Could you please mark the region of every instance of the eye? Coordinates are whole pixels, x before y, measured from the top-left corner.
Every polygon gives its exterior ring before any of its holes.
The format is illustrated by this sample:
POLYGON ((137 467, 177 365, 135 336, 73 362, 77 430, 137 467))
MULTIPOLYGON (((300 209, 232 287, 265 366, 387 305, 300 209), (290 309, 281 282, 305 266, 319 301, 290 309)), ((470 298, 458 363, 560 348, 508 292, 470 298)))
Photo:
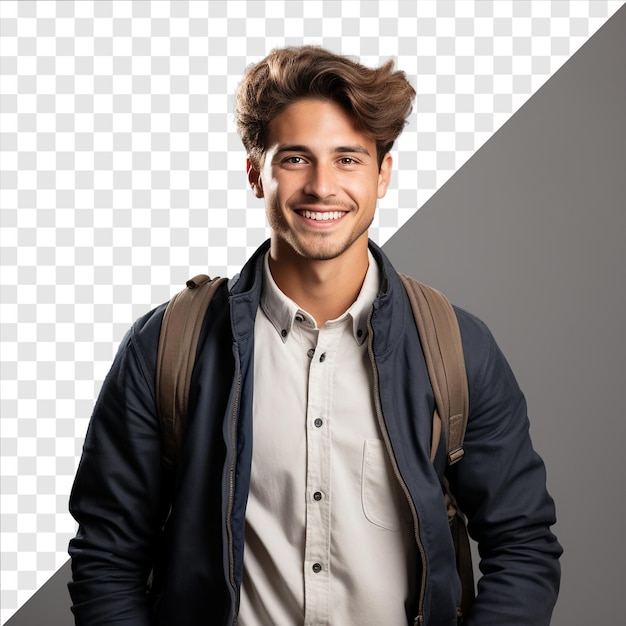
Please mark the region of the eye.
POLYGON ((285 159, 284 162, 285 163, 293 165, 297 165, 302 164, 305 162, 302 156, 290 156, 285 159))
POLYGON ((342 165, 348 165, 348 166, 357 164, 357 162, 354 158, 345 156, 347 157, 341 157, 338 162, 342 165))

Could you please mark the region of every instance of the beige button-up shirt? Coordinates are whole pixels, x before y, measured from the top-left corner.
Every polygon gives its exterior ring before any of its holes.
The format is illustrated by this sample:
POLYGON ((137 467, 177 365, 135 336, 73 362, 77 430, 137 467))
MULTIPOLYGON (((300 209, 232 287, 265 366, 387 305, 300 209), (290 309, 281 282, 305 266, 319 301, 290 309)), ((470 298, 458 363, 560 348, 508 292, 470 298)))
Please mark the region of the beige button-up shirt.
POLYGON ((409 507, 391 467, 376 418, 372 389, 372 369, 367 350, 367 317, 379 285, 379 269, 370 254, 368 271, 358 299, 344 314, 318 328, 313 318, 279 290, 271 275, 266 256, 261 304, 255 323, 255 333, 252 479, 246 515, 246 537, 239 626, 350 625, 398 626, 407 624, 407 614, 417 595, 415 576, 416 549, 409 507))

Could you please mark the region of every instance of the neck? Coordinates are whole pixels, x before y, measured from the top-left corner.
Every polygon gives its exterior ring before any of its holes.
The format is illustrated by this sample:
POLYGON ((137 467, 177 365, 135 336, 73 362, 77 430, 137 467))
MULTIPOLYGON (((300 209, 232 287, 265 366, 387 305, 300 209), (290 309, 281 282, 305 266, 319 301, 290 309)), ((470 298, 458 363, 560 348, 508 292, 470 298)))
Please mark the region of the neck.
POLYGON ((350 254, 343 254, 335 258, 326 260, 314 260, 306 259, 279 249, 273 242, 270 250, 269 265, 274 280, 282 292, 313 316, 319 328, 328 320, 335 319, 345 312, 356 300, 361 289, 368 267, 367 239, 364 239, 364 246, 353 245, 350 254))

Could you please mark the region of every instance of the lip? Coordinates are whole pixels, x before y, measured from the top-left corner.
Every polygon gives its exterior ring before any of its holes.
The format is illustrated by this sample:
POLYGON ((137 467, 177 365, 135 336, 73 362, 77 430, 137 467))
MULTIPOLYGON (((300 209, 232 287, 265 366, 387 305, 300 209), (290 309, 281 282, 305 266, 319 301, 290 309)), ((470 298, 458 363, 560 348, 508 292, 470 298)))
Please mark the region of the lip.
POLYGON ((301 206, 294 210, 299 217, 309 223, 319 225, 323 225, 336 223, 343 218, 348 211, 345 207, 341 206, 337 207, 323 206, 325 207, 309 206, 301 206))
POLYGON ((346 211, 325 211, 321 212, 317 211, 301 210, 299 212, 299 216, 311 221, 320 222, 336 221, 340 219, 345 215, 346 211))

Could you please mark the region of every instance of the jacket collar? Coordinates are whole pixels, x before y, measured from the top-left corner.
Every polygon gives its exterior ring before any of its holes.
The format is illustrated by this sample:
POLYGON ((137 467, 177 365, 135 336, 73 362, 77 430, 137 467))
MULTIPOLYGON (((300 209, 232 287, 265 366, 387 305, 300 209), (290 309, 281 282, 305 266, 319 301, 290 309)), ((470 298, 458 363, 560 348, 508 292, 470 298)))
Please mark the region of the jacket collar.
POLYGON ((406 321, 413 323, 413 319, 408 298, 397 272, 388 258, 379 246, 370 240, 369 248, 378 264, 380 269, 380 286, 378 295, 373 304, 371 319, 371 325, 374 330, 373 339, 373 347, 374 353, 380 356, 394 348, 402 336, 406 321))
MULTIPOLYGON (((280 290, 273 278, 268 263, 268 253, 265 253, 263 263, 263 282, 260 305, 272 325, 285 344, 291 336, 294 326, 301 326, 311 328, 317 328, 316 321, 310 314, 280 290)), ((349 323, 355 341, 359 346, 365 341, 367 333, 367 322, 370 312, 372 303, 378 292, 380 270, 372 254, 368 250, 368 266, 364 281, 355 301, 340 315, 336 319, 327 321, 324 325, 328 327, 333 325, 349 323)))
MULTIPOLYGON (((377 263, 380 271, 380 285, 378 294, 373 304, 371 319, 372 327, 381 331, 374 334, 374 351, 378 354, 383 354, 393 347, 398 340, 405 322, 408 301, 396 271, 380 247, 370 240, 369 249, 377 263), (388 329, 394 329, 393 333, 388 329)), ((231 319, 234 338, 240 341, 253 333, 255 317, 261 297, 263 276, 263 265, 264 257, 270 246, 269 238, 258 248, 242 268, 241 272, 233 277, 228 283, 231 319)))

